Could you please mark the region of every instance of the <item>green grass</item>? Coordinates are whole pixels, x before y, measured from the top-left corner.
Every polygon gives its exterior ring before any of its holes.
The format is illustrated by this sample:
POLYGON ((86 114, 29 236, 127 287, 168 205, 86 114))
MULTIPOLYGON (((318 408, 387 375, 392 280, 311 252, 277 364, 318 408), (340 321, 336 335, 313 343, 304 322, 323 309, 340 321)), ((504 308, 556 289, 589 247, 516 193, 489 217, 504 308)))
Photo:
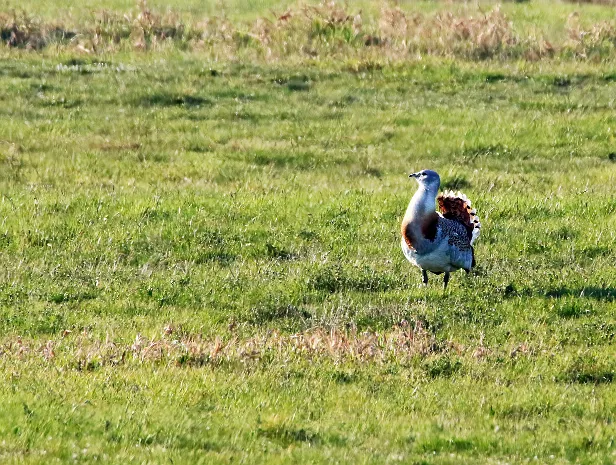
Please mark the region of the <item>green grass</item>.
MULTIPOLYGON (((310 60, 211 60, 198 52, 170 48, 147 53, 127 50, 92 57, 59 50, 36 52, 3 49, 0 68, 0 320, 0 463, 378 463, 447 464, 546 463, 613 464, 615 456, 616 208, 616 82, 612 60, 469 61, 427 57, 366 67, 354 58, 310 60), (446 188, 461 189, 472 199, 484 226, 476 250, 478 266, 470 276, 454 273, 447 293, 434 276, 428 288, 420 288, 420 273, 406 262, 399 248, 399 223, 415 187, 407 173, 424 168, 437 169, 446 188)), ((545 26, 573 5, 558 4, 552 17, 545 2, 503 5, 520 15, 539 10, 545 26)), ((603 15, 604 7, 583 6, 583 13, 603 15)))

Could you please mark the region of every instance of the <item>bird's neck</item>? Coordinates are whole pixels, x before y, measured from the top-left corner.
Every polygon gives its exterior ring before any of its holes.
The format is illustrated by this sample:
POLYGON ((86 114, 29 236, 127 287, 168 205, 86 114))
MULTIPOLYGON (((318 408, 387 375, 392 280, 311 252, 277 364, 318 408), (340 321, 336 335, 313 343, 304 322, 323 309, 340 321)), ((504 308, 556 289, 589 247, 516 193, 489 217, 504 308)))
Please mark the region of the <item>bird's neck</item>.
POLYGON ((408 219, 410 221, 415 222, 424 218, 429 215, 434 214, 436 207, 435 201, 437 193, 435 190, 426 188, 422 186, 420 186, 413 196, 407 208, 405 216, 405 220, 408 219))
POLYGON ((402 235, 408 245, 418 251, 425 251, 433 247, 434 233, 431 238, 426 237, 426 232, 431 230, 431 226, 434 226, 434 221, 437 216, 435 209, 436 190, 430 189, 420 186, 413 196, 409 204, 401 225, 402 235))

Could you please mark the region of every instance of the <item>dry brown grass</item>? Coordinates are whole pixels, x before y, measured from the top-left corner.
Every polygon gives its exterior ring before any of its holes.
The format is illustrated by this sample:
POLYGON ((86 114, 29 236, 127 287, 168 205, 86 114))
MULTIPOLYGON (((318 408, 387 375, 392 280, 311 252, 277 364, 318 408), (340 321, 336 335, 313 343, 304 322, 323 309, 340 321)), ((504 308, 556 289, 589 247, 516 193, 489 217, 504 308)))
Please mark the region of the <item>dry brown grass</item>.
POLYGON ((282 335, 274 330, 263 335, 248 338, 230 337, 223 339, 219 337, 205 338, 200 336, 176 334, 176 330, 169 326, 165 327, 160 337, 146 338, 138 334, 132 343, 118 343, 108 339, 104 341, 96 340, 86 332, 75 334, 65 330, 61 338, 40 343, 18 338, 0 345, 0 357, 16 361, 37 358, 50 362, 66 363, 81 369, 89 369, 106 365, 116 365, 130 362, 149 363, 162 363, 180 365, 195 365, 216 364, 224 362, 238 362, 282 357, 325 358, 337 361, 376 362, 397 361, 415 356, 425 356, 450 349, 448 344, 438 344, 434 337, 419 324, 412 328, 405 323, 385 332, 361 332, 319 328, 291 335, 282 335))
POLYGON ((53 43, 63 41, 70 41, 76 36, 75 32, 66 29, 60 24, 44 22, 22 11, 20 12, 15 11, 10 14, 0 13, 0 37, 7 46, 13 48, 22 48, 34 50, 39 50, 53 43))
POLYGON ((569 39, 563 46, 563 50, 581 58, 599 57, 612 55, 616 49, 616 24, 606 21, 598 23, 586 28, 581 25, 579 15, 575 13, 569 16, 567 24, 567 31, 569 39))
POLYGON ((521 56, 531 56, 538 57, 551 54, 553 49, 546 41, 522 39, 515 32, 512 24, 497 7, 488 13, 477 16, 459 17, 449 13, 438 14, 432 18, 419 15, 408 16, 398 8, 383 8, 379 24, 381 34, 390 42, 406 48, 410 51, 425 54, 450 55, 481 59, 496 57, 521 56))
POLYGON ((568 3, 585 4, 607 5, 616 5, 616 0, 563 0, 568 3))
POLYGON ((476 59, 516 57, 540 57, 554 53, 552 45, 543 40, 534 38, 521 39, 515 32, 512 24, 497 7, 488 13, 475 16, 457 16, 451 13, 432 15, 408 14, 398 7, 382 6, 379 18, 365 18, 361 12, 353 12, 332 1, 316 7, 300 7, 294 10, 288 10, 273 20, 260 19, 255 22, 246 37, 263 47, 266 56, 278 58, 290 55, 327 56, 342 54, 346 56, 363 55, 373 55, 395 59, 403 59, 420 55, 441 55, 476 59))
POLYGON ((171 366, 196 366, 280 360, 299 358, 307 360, 328 360, 337 363, 345 362, 360 363, 406 363, 416 357, 423 359, 446 355, 466 356, 479 360, 492 356, 505 357, 531 356, 536 352, 525 343, 515 345, 510 350, 501 347, 496 351, 485 346, 482 339, 475 345, 467 346, 451 341, 439 341, 418 322, 411 324, 405 321, 388 330, 381 332, 317 328, 296 334, 283 335, 276 331, 253 337, 226 336, 205 338, 201 336, 184 334, 171 326, 166 326, 159 337, 146 338, 138 333, 132 343, 122 343, 108 339, 100 341, 86 331, 75 334, 68 330, 63 332, 60 338, 42 343, 19 338, 0 344, 0 359, 12 363, 36 360, 80 370, 91 370, 104 366, 115 366, 133 363, 160 364, 171 366))
POLYGON ((325 2, 315 6, 300 6, 246 23, 233 23, 224 17, 213 17, 190 23, 173 12, 156 13, 142 0, 136 10, 126 14, 104 11, 96 13, 91 21, 78 25, 67 26, 59 23, 47 23, 23 12, 0 16, 1 37, 8 47, 40 50, 52 44, 82 53, 107 53, 122 49, 153 50, 170 45, 195 50, 222 59, 254 59, 266 60, 338 58, 366 60, 384 60, 397 61, 427 55, 447 56, 474 60, 519 58, 533 60, 556 55, 580 58, 614 56, 616 44, 616 27, 613 22, 604 22, 583 28, 575 14, 569 20, 567 40, 559 44, 550 43, 539 34, 521 35, 497 6, 489 12, 460 17, 451 13, 425 15, 408 13, 397 7, 384 4, 377 18, 370 17, 337 2, 325 2))

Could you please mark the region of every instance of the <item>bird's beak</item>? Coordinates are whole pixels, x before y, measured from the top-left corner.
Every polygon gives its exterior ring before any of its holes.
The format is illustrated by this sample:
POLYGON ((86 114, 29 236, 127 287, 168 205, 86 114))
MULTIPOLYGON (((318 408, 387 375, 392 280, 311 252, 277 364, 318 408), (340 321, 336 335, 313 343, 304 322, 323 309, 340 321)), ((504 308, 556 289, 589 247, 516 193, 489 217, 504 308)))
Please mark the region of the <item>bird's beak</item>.
POLYGON ((411 178, 415 178, 419 177, 419 174, 421 173, 412 173, 408 176, 411 178))

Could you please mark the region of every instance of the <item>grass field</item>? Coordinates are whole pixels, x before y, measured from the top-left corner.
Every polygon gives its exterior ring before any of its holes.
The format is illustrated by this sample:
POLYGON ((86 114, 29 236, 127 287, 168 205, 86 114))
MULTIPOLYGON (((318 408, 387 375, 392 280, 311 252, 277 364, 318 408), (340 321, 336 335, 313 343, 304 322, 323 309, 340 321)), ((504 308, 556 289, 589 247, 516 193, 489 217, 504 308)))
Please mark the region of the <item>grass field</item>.
MULTIPOLYGON (((25 45, 0 49, 0 449, 0 462, 9 464, 98 463, 203 463, 616 464, 616 270, 616 46, 612 6, 533 2, 503 4, 502 9, 519 38, 514 42, 482 43, 483 25, 452 45, 417 36, 410 52, 402 52, 402 38, 384 39, 379 48, 362 47, 366 34, 348 38, 335 27, 305 55, 303 31, 272 33, 272 56, 241 36, 202 44, 196 39, 176 39, 143 49, 133 31, 110 48, 85 51, 74 42, 56 42, 32 51, 25 45), (456 273, 445 293, 438 278, 422 289, 420 272, 409 265, 399 248, 399 223, 415 187, 407 174, 426 167, 439 171, 445 188, 461 189, 472 199, 484 226, 476 248, 478 266, 471 275, 456 273), (588 29, 606 19, 600 34, 571 45, 565 41, 564 23, 577 10, 588 29), (553 53, 530 58, 527 36, 531 23, 553 43, 553 53), (291 36, 298 46, 289 51, 274 41, 291 36)), ((171 6, 191 24, 226 7, 231 23, 243 28, 272 7, 284 12, 286 4, 265 2, 179 3, 171 6)), ((132 3, 108 0, 70 11, 69 2, 49 1, 22 4, 34 24, 58 18, 77 29, 94 10, 139 11, 132 3)), ((405 13, 475 15, 493 6, 429 2, 401 3, 405 13)), ((377 28, 378 5, 364 2, 365 22, 377 28)))

